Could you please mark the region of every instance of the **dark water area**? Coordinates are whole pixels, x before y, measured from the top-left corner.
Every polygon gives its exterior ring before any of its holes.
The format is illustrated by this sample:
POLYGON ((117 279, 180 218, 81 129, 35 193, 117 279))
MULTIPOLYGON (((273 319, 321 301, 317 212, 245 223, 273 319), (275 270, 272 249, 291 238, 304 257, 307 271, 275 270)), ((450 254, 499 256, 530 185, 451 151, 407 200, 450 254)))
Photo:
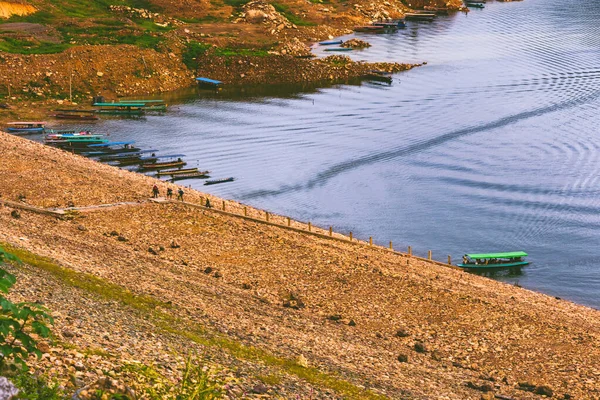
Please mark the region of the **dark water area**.
POLYGON ((109 132, 117 139, 134 139, 141 147, 161 149, 162 153, 184 153, 189 165, 211 170, 214 178, 236 176, 236 182, 205 187, 202 180, 180 181, 186 185, 274 212, 364 238, 373 236, 375 242, 385 245, 391 240, 399 251, 411 245, 415 254, 425 256, 432 249, 434 259, 445 260, 448 254, 458 261, 463 253, 526 250, 532 263, 518 274, 500 274, 494 278, 600 309, 600 1, 528 0, 513 3, 487 2, 485 9, 439 17, 431 23, 407 22, 407 28, 390 35, 354 35, 371 43, 371 48, 349 54, 355 60, 429 63, 425 66, 395 75, 392 86, 365 82, 319 89, 312 87, 278 87, 219 93, 194 90, 180 93, 170 111, 163 116, 148 116, 138 120, 107 120, 95 125, 97 130, 109 132))

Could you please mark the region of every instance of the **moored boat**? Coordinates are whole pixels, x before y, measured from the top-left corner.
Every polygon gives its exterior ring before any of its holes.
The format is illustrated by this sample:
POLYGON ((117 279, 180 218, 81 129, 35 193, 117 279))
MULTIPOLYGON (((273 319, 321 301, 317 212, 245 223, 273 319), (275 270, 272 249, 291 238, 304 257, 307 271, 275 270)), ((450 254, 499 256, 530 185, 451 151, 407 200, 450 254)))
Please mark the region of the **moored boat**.
POLYGON ((370 70, 365 74, 365 78, 372 80, 381 82, 392 83, 393 77, 392 79, 392 74, 388 72, 379 70, 370 70))
MULTIPOLYGON (((184 174, 198 172, 198 168, 188 168, 186 169, 179 169, 165 170, 159 171, 157 172, 157 176, 164 176, 180 174, 184 174)), ((205 171, 206 175, 210 171, 205 171)))
POLYGON ((57 119, 75 120, 82 121, 94 121, 100 119, 96 116, 91 114, 87 115, 76 114, 64 113, 57 113, 52 116, 57 119))
POLYGON ((171 175, 170 181, 173 182, 177 180, 192 179, 202 179, 210 177, 207 175, 208 171, 197 171, 199 172, 194 172, 183 174, 179 174, 171 175))
POLYGON ((365 25, 361 26, 357 26, 352 29, 356 32, 377 33, 381 33, 386 31, 386 28, 382 26, 370 25, 365 25))
POLYGON ((143 163, 140 167, 141 170, 151 170, 156 169, 173 168, 187 165, 187 163, 183 161, 175 161, 173 162, 161 162, 143 163))
POLYGON ((45 129, 46 122, 40 121, 36 122, 10 122, 6 125, 8 125, 7 130, 10 133, 19 134, 23 134, 44 133, 45 129))
POLYGON ((422 12, 416 12, 412 13, 406 13, 405 15, 405 19, 407 20, 420 21, 431 21, 436 17, 436 13, 422 12))
POLYGON ((343 43, 343 41, 341 40, 328 40, 330 41, 325 41, 319 42, 319 45, 325 45, 323 46, 330 45, 339 45, 343 43))
POLYGON ((496 269, 521 267, 529 264, 529 262, 523 259, 529 254, 522 251, 515 252, 487 253, 481 253, 465 254, 463 257, 463 262, 458 264, 459 267, 467 269, 496 269))
POLYGON ((335 48, 328 48, 324 49, 324 51, 331 52, 341 52, 352 51, 353 49, 349 47, 337 47, 335 48))
POLYGON ((206 185, 210 185, 223 183, 227 182, 231 182, 235 180, 235 178, 233 177, 229 177, 227 178, 220 179, 214 180, 208 180, 203 184, 206 185))

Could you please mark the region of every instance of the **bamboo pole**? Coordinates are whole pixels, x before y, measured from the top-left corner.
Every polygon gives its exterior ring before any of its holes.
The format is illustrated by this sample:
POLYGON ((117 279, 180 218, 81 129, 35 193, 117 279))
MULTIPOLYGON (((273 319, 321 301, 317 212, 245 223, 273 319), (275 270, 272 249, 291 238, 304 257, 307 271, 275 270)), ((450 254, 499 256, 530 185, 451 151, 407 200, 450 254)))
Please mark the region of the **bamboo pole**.
POLYGON ((411 256, 412 256, 412 247, 410 246, 408 246, 408 255, 411 256))
POLYGON ((432 252, 430 249, 428 252, 428 260, 432 260, 432 252))

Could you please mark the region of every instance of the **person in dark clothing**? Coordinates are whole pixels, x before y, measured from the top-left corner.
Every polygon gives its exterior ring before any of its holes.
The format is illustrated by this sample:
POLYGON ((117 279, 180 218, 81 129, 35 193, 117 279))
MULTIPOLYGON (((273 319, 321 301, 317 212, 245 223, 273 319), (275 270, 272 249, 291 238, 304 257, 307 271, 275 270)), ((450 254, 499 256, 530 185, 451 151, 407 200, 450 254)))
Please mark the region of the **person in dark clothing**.
POLYGON ((153 198, 158 198, 159 193, 159 189, 156 184, 155 184, 152 189, 153 198))
POLYGON ((205 207, 209 208, 213 207, 212 206, 209 199, 207 197, 205 207))
POLYGON ((181 201, 183 201, 183 199, 184 191, 180 188, 178 191, 178 195, 177 199, 181 201))
POLYGON ((173 191, 172 188, 168 188, 166 194, 168 199, 172 199, 173 195, 173 191))

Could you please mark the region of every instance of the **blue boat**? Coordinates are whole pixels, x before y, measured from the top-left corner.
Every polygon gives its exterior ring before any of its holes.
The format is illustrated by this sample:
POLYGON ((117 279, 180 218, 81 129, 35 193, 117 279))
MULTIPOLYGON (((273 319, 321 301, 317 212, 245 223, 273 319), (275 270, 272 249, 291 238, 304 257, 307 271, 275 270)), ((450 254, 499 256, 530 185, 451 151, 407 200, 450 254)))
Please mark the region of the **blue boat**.
POLYGON ((323 51, 332 52, 340 52, 351 51, 354 49, 350 48, 341 47, 337 47, 335 48, 327 48, 323 51))
POLYGON ((212 79, 203 77, 197 77, 196 80, 198 84, 202 86, 206 86, 214 88, 216 88, 222 85, 222 82, 217 80, 212 79))
POLYGON ((339 45, 343 43, 343 41, 341 40, 328 40, 330 41, 325 41, 319 42, 319 45, 339 45))
POLYGON ((45 126, 46 122, 11 122, 6 125, 10 125, 7 129, 8 132, 18 134, 24 134, 43 133, 45 130, 45 126))

